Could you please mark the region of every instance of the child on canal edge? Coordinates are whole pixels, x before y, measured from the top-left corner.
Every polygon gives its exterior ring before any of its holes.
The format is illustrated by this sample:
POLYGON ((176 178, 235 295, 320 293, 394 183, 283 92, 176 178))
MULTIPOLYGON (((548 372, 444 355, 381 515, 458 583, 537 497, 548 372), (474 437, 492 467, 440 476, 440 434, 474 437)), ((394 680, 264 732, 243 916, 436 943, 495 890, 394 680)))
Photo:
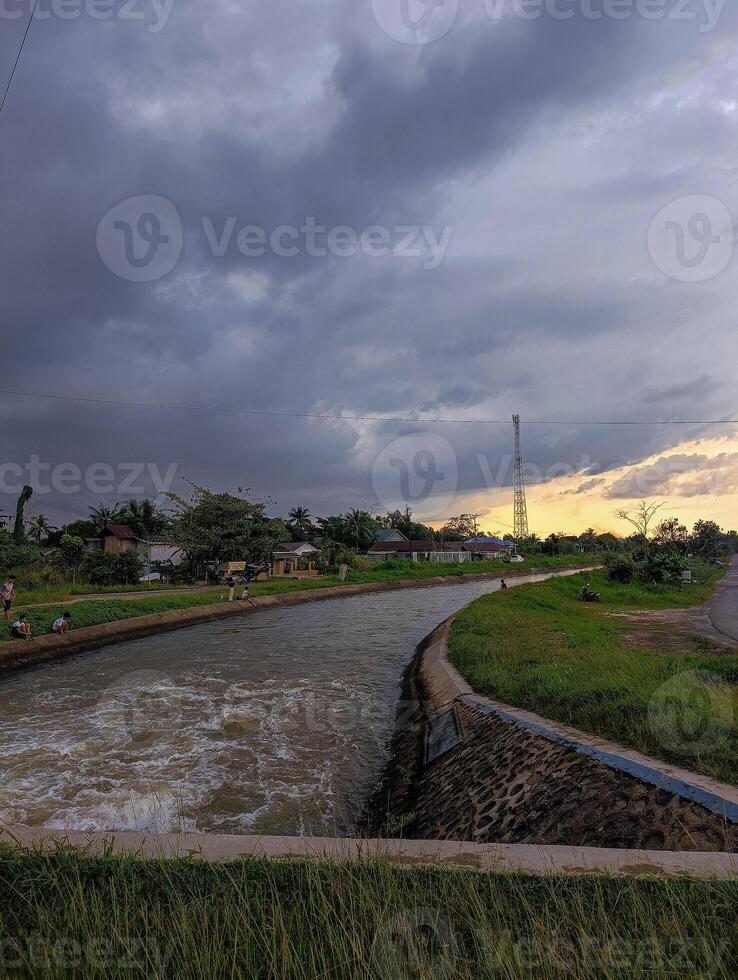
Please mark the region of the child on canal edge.
POLYGON ((71 615, 69 612, 65 612, 62 616, 55 620, 52 626, 52 632, 58 635, 64 635, 68 630, 70 625, 71 615))
POLYGON ((29 623, 28 624, 26 614, 20 614, 17 620, 12 624, 11 631, 14 638, 32 640, 32 629, 29 623))

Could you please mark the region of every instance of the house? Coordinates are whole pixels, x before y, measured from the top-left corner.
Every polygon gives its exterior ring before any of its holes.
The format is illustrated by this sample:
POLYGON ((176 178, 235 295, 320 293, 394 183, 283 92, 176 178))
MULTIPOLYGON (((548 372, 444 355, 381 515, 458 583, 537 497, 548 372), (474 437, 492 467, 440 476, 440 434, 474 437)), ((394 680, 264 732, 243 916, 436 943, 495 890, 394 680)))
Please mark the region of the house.
POLYGON ((279 549, 273 553, 272 562, 272 576, 286 576, 302 578, 317 577, 318 573, 316 565, 320 550, 308 542, 294 542, 281 545, 279 549))
POLYGON ((394 533, 400 537, 382 541, 378 540, 367 552, 367 558, 372 561, 385 561, 391 559, 396 559, 420 562, 447 563, 463 563, 471 560, 471 554, 465 550, 461 542, 439 542, 432 540, 410 540, 399 532, 394 533))
POLYGON ((464 547, 471 553, 474 560, 488 560, 499 559, 508 560, 517 555, 517 546, 515 542, 507 541, 493 537, 475 537, 464 543, 464 547))
POLYGON ((176 566, 183 562, 183 552, 178 546, 159 541, 148 541, 138 537, 129 525, 112 523, 104 528, 99 538, 87 540, 88 550, 103 552, 107 554, 116 554, 136 550, 142 557, 145 567, 141 580, 151 580, 159 575, 155 569, 158 564, 170 563, 176 566))

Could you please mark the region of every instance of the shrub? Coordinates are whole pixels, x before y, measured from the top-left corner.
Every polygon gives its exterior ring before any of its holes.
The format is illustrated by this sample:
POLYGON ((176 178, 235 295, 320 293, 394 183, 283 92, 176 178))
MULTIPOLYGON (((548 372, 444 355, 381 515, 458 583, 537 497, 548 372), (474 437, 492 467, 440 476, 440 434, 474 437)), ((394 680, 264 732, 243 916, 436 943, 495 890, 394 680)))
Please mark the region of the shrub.
POLYGON ((353 567, 356 571, 363 572, 368 572, 372 570, 375 564, 368 559, 357 555, 353 562, 353 567))
POLYGON ((635 574, 635 566, 630 556, 625 554, 620 555, 608 555, 606 562, 606 568, 608 581, 612 583, 623 584, 630 584, 635 574))

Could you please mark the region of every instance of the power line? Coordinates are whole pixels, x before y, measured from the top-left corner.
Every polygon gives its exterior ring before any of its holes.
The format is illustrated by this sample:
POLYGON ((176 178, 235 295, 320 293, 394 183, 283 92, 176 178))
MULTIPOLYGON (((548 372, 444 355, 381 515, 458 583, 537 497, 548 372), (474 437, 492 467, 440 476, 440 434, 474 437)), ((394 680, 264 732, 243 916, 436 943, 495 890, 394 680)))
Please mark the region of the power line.
POLYGON ((0 104, 0 113, 2 113, 7 97, 15 75, 33 20, 38 6, 39 0, 35 0, 35 3, 27 24, 25 30, 18 53, 16 58, 0 104))
MULTIPOLYGON (((327 413, 310 413, 247 409, 234 409, 216 406, 203 406, 150 402, 72 395, 0 389, 0 395, 107 405, 136 408, 195 412, 199 413, 309 419, 351 422, 382 422, 403 424, 488 425, 510 426, 510 419, 468 419, 418 418, 374 416, 350 416, 327 413)), ((738 420, 732 419, 704 420, 653 420, 532 419, 523 421, 522 425, 533 426, 555 425, 583 427, 590 426, 711 426, 738 425, 738 420)))

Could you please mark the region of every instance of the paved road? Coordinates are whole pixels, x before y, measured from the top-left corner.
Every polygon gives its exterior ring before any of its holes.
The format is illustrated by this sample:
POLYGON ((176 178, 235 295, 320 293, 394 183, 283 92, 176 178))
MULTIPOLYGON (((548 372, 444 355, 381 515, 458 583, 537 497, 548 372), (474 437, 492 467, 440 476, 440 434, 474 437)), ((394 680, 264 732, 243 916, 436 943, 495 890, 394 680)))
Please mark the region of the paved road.
POLYGON ((710 617, 712 623, 717 630, 732 639, 738 641, 738 555, 733 560, 730 569, 718 587, 718 593, 711 610, 710 617))

